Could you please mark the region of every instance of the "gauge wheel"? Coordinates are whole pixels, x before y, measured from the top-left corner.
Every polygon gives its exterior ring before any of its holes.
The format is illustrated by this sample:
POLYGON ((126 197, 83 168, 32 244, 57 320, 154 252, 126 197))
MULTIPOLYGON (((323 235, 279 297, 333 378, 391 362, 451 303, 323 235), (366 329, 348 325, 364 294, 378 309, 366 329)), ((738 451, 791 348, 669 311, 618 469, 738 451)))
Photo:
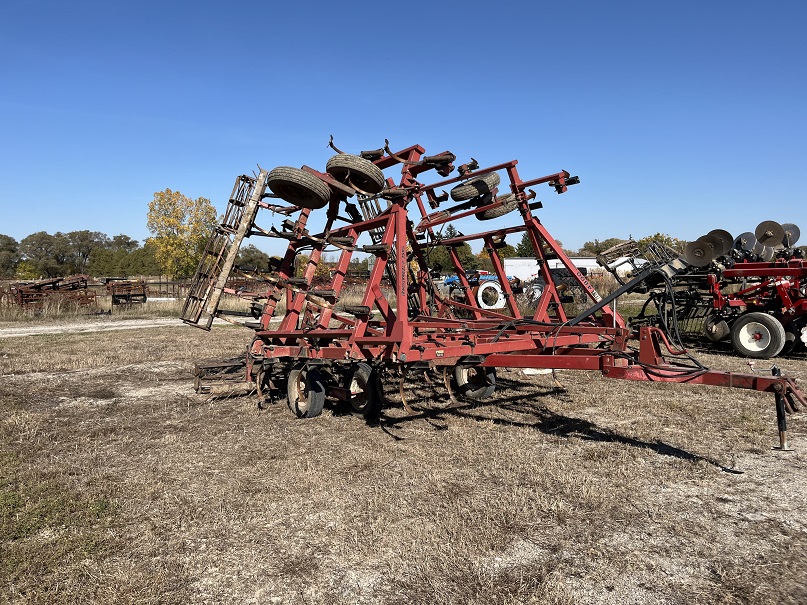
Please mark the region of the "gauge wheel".
POLYGON ((731 328, 732 345, 737 353, 743 356, 752 358, 765 359, 774 357, 780 353, 785 343, 786 338, 783 326, 776 318, 764 313, 752 312, 743 315, 735 321, 731 328))
POLYGON ((287 402, 289 407, 298 418, 308 418, 320 415, 324 407, 325 395, 324 381, 320 372, 315 368, 306 368, 305 362, 294 366, 289 373, 287 387, 287 402))
POLYGON ((473 198, 478 197, 490 192, 500 184, 500 176, 496 173, 489 173, 469 180, 451 189, 450 194, 452 200, 457 201, 469 200, 473 198))
POLYGON ((384 175, 380 168, 368 160, 361 157, 349 154, 337 154, 329 159, 326 166, 326 172, 339 181, 348 185, 361 193, 373 195, 382 191, 385 183, 384 175))
POLYGON ((378 377, 369 364, 360 362, 353 365, 348 375, 347 385, 349 392, 349 403, 353 414, 369 419, 377 415, 380 410, 381 399, 380 394, 381 385, 378 377))
POLYGON ((476 401, 482 401, 491 397, 495 390, 496 378, 495 368, 489 368, 481 366, 456 365, 453 371, 453 378, 457 389, 463 397, 476 401))
POLYGON ((274 169, 268 174, 267 185, 275 195, 290 203, 303 208, 316 209, 324 207, 329 201, 331 194, 330 188, 319 178, 301 169, 290 167, 282 166, 274 169))
POLYGON ((475 215, 478 220, 482 221, 494 219, 505 215, 517 208, 518 200, 514 194, 508 194, 497 199, 502 202, 500 206, 478 213, 475 215))

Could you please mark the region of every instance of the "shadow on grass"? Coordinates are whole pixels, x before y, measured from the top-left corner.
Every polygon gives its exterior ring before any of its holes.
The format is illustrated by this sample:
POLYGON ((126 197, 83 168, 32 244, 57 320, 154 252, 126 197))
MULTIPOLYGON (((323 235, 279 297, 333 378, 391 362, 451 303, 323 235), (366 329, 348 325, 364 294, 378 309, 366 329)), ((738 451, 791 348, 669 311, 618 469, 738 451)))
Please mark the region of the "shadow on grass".
POLYGON ((552 436, 618 444, 653 451, 658 454, 692 462, 704 462, 714 466, 725 472, 739 475, 743 472, 723 465, 719 461, 690 452, 663 442, 650 442, 628 437, 584 419, 576 418, 553 412, 540 402, 541 398, 569 398, 565 390, 555 387, 539 387, 514 381, 500 379, 496 385, 506 392, 509 396, 489 401, 470 403, 448 408, 425 407, 423 397, 411 399, 410 404, 417 409, 417 414, 395 417, 384 414, 372 423, 396 440, 405 439, 393 433, 392 429, 401 424, 416 419, 424 420, 440 431, 448 427, 438 423, 448 416, 471 419, 481 422, 490 422, 502 426, 533 429, 552 436), (496 416, 486 412, 494 411, 509 412, 508 417, 496 416))

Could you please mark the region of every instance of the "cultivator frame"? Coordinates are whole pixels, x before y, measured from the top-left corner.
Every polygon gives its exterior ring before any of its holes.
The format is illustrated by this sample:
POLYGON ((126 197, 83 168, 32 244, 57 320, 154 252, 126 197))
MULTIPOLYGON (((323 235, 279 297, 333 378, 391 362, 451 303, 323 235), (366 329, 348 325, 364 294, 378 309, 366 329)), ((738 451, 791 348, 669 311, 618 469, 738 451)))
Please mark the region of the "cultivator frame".
MULTIPOLYGON (((211 238, 180 317, 190 325, 209 329, 215 316, 255 330, 245 358, 236 362, 262 396, 286 395, 289 406, 300 417, 319 415, 326 396, 348 403, 355 413, 372 416, 386 403, 381 383, 396 375, 402 382, 416 372, 442 368, 452 405, 460 405, 456 392, 469 401, 484 399, 494 392, 496 367, 596 370, 607 378, 729 386, 774 393, 783 410, 792 411, 807 402, 791 378, 710 371, 670 343, 667 335, 652 326, 633 331, 609 305, 616 297, 602 298, 533 213, 543 206, 530 188, 547 184, 559 195, 580 180, 564 170, 534 179, 521 179, 515 160, 483 168, 472 158, 453 177, 455 155, 447 151, 428 157, 418 144, 394 153, 386 147, 354 156, 338 152, 324 173, 303 165, 301 169, 283 167, 238 179, 227 212, 228 217, 211 238), (533 246, 546 284, 534 310, 525 315, 517 303, 518 288, 509 283, 497 251, 509 237, 525 234, 533 246), (248 272, 264 286, 261 292, 236 292, 225 289, 227 276, 238 269, 234 262, 242 239, 254 235, 288 239, 286 254, 262 270, 248 272), (474 240, 483 243, 506 302, 504 310, 484 308, 475 297, 456 248, 474 240), (427 261, 430 248, 444 246, 466 297, 462 300, 443 294, 436 285, 427 261), (359 305, 340 302, 351 259, 356 252, 376 257, 359 305), (561 292, 549 269, 549 259, 558 259, 581 289, 590 307, 576 317, 568 317, 561 292), (443 239, 439 228, 468 218, 493 219, 509 212, 521 219, 517 225, 443 239), (234 314, 218 310, 222 294, 235 294, 250 301, 252 311, 234 314), (335 268, 324 284, 316 278, 325 249, 338 251, 335 268), (255 219, 260 208, 285 217, 281 229, 258 227, 255 219), (324 230, 312 234, 307 227, 312 210, 325 210, 324 230), (421 182, 432 170, 444 178, 430 184, 421 182), (295 267, 302 251, 309 255, 305 267, 295 267), (397 181, 381 172, 401 168, 397 181), (445 207, 450 195, 439 190, 450 185, 454 204, 445 207), (500 174, 506 174, 505 193, 499 191, 500 174), (292 205, 275 204, 278 197, 292 205)), ((678 272, 682 264, 678 261, 653 267, 654 272, 678 272)), ((402 396, 402 404, 409 414, 419 411, 402 396)), ((782 432, 779 445, 786 447, 786 432, 782 432)))

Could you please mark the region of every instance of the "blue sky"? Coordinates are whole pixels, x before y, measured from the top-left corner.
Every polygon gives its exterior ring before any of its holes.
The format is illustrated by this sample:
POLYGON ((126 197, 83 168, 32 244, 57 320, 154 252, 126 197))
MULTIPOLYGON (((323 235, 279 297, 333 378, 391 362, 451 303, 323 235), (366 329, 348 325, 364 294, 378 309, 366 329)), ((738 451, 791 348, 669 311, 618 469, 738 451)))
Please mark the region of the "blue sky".
MULTIPOLYGON (((538 217, 568 249, 590 240, 664 233, 691 240, 717 227, 739 234, 766 220, 799 223, 804 231, 807 195, 807 1, 552 2, 373 3, 293 2, 4 2, 0 22, 0 232, 20 239, 33 232, 88 229, 146 239, 146 211, 155 191, 172 188, 193 197, 206 196, 222 211, 236 176, 261 167, 309 165, 322 170, 331 152, 325 147, 331 133, 340 148, 350 152, 381 147, 386 137, 396 149, 419 143, 431 154, 449 149, 463 162, 473 157, 486 166, 518 158, 521 177, 528 179, 567 169, 582 181, 560 197, 547 188, 537 192, 546 205, 538 217)), ((280 242, 252 241, 265 251, 279 251, 280 242)), ((509 216, 487 224, 505 226, 509 216)))

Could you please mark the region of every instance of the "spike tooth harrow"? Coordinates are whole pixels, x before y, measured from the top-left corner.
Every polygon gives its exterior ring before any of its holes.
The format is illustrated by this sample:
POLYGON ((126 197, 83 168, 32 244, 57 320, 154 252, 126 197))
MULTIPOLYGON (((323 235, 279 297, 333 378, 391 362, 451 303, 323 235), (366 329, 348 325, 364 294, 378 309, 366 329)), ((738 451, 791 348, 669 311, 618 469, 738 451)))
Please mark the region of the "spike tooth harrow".
MULTIPOLYGON (((181 314, 183 322, 209 330, 214 316, 238 323, 256 331, 245 360, 231 363, 245 367, 245 380, 258 382, 258 393, 285 388, 290 408, 300 417, 320 414, 326 395, 347 402, 357 414, 376 414, 385 401, 379 377, 432 368, 450 369, 451 379, 446 381, 453 406, 455 389, 466 399, 484 399, 494 392, 496 367, 598 370, 607 378, 714 385, 770 392, 797 407, 806 400, 792 379, 712 371, 671 345, 661 329, 644 327, 633 332, 609 305, 617 296, 601 297, 532 212, 543 206, 528 188, 546 183, 560 195, 580 180, 564 170, 531 180, 521 180, 515 160, 481 169, 475 160, 461 166, 457 176, 449 177, 455 156, 448 151, 424 159, 425 148, 415 145, 394 153, 387 146, 364 157, 339 154, 324 174, 308 167, 261 170, 256 177, 238 177, 223 223, 210 239, 181 314), (251 300, 254 317, 246 321, 218 308, 242 240, 254 234, 288 240, 286 254, 263 273, 250 275, 263 280, 265 291, 240 294, 251 300), (520 284, 509 282, 497 250, 507 237, 527 233, 546 284, 533 311, 525 315, 515 300, 520 284), (469 242, 482 242, 505 301, 502 309, 480 304, 457 249, 469 242), (441 239, 438 227, 474 217, 484 220, 494 210, 520 218, 511 226, 441 239), (558 259, 592 306, 572 319, 565 314, 563 293, 548 267, 548 259, 558 259), (359 304, 341 303, 351 259, 357 251, 375 257, 359 304), (427 260, 431 249, 444 248, 460 284, 461 298, 446 295, 435 282, 427 260), (280 230, 259 228, 255 223, 260 208, 287 216, 280 230), (335 266, 325 284, 316 281, 325 249, 331 247, 339 251, 335 266), (314 235, 306 228, 312 211, 325 210, 325 228, 314 235), (455 205, 437 211, 449 196, 435 191, 450 186, 455 205), (445 178, 429 185, 419 181, 432 169, 445 178), (504 173, 511 198, 499 193, 499 175, 504 173), (398 183, 381 172, 400 167, 398 183), (302 251, 309 252, 306 266, 295 267, 302 251), (268 203, 267 198, 289 199, 291 206, 268 203), (628 340, 638 340, 638 351, 628 347, 628 340), (686 358, 686 362, 669 360, 670 356, 686 358), (358 207, 348 200, 356 196, 358 207)), ((673 274, 686 266, 685 260, 665 258, 647 268, 616 294, 622 294, 658 273, 673 274)), ((413 413, 418 411, 402 398, 405 409, 413 413)))

